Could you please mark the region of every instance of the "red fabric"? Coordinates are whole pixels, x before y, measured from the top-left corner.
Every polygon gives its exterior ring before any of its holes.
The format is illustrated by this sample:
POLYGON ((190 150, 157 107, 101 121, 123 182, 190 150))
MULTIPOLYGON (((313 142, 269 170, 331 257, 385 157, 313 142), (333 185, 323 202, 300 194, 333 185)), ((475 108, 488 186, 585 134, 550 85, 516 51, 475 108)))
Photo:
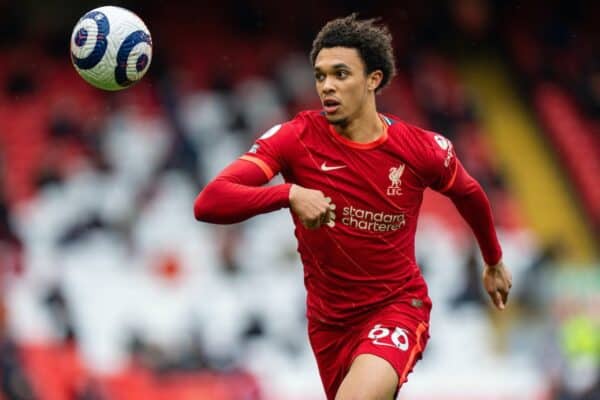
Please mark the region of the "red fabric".
POLYGON ((457 170, 454 185, 447 191, 443 193, 450 198, 465 221, 468 223, 477 239, 485 263, 489 265, 495 265, 502 259, 502 251, 496 233, 493 222, 492 211, 487 196, 477 181, 469 175, 459 162, 457 162, 457 170))
POLYGON ((264 173, 257 165, 245 160, 237 160, 224 169, 216 178, 205 187, 195 200, 194 207, 195 218, 200 221, 223 224, 229 224, 242 221, 258 214, 269 212, 289 206, 289 191, 292 184, 283 184, 265 187, 259 187, 269 181, 264 173))
POLYGON ((76 346, 72 344, 30 345, 21 346, 21 355, 25 370, 32 385, 34 392, 41 396, 40 398, 51 400, 68 400, 76 397, 76 395, 89 381, 90 376, 83 364, 76 346))
POLYGON ((207 186, 196 201, 196 217, 202 220, 220 223, 236 222, 256 214, 287 206, 289 186, 261 187, 273 174, 281 173, 286 182, 321 191, 332 199, 336 215, 335 222, 316 230, 307 230, 293 214, 299 252, 304 266, 308 319, 324 324, 347 327, 367 317, 372 311, 393 303, 406 301, 407 289, 423 279, 415 260, 414 243, 417 221, 424 191, 428 186, 451 197, 478 237, 486 262, 496 262, 500 254, 487 199, 476 182, 466 174, 457 159, 451 142, 439 135, 385 116, 387 137, 359 147, 351 146, 336 133, 331 132, 329 123, 318 111, 307 111, 285 124, 275 126, 264 134, 244 157, 245 161, 236 161, 207 186))
POLYGON ((399 378, 398 387, 405 383, 408 375, 421 357, 429 338, 429 322, 431 306, 431 302, 424 289, 424 281, 422 284, 409 291, 410 302, 392 304, 371 314, 368 319, 349 328, 343 328, 324 325, 314 321, 309 321, 309 338, 319 368, 319 372, 327 395, 327 399, 333 400, 342 381, 355 358, 362 354, 370 354, 375 355, 389 362, 396 371, 399 378))

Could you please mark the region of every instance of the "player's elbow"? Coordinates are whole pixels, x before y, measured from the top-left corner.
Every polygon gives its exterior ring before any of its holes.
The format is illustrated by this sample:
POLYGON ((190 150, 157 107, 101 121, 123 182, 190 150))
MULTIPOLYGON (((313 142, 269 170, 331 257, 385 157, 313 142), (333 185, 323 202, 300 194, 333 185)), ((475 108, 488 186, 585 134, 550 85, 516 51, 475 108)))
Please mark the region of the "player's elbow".
POLYGON ((215 218, 214 217, 217 205, 215 200, 214 202, 215 195, 210 193, 213 192, 211 185, 209 184, 199 193, 194 202, 193 210, 195 219, 199 221, 206 222, 214 222, 215 218))
POLYGON ((448 197, 455 202, 455 200, 459 201, 466 198, 479 196, 483 191, 481 186, 476 180, 472 179, 470 181, 464 182, 460 185, 455 185, 447 191, 442 194, 448 197))

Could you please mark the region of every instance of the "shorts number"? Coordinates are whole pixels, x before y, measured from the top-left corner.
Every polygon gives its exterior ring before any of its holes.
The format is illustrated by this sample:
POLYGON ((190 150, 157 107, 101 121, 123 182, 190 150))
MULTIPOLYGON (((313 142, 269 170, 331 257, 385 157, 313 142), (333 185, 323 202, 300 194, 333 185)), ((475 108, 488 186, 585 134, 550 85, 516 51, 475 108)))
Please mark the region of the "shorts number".
POLYGON ((398 349, 402 351, 406 351, 409 347, 409 341, 407 333, 404 329, 397 327, 395 328, 393 333, 390 334, 390 329, 382 327, 381 324, 376 324, 373 328, 368 334, 368 338, 373 340, 373 344, 398 348, 398 349), (381 340, 389 336, 391 337, 391 343, 387 343, 381 340))

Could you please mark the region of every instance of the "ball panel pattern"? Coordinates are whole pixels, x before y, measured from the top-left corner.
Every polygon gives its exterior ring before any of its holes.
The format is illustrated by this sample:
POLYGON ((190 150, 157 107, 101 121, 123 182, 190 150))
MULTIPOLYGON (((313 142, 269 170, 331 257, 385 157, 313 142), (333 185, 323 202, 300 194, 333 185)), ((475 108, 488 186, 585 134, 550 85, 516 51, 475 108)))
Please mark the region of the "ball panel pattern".
POLYGON ((143 76, 144 70, 141 73, 137 71, 137 64, 138 58, 142 55, 148 55, 149 44, 152 44, 149 35, 142 31, 135 31, 128 36, 123 42, 119 49, 117 56, 117 65, 115 73, 117 83, 123 86, 129 86, 143 76), (141 46, 144 42, 147 46, 141 46))
POLYGON ((110 32, 110 24, 107 18, 103 13, 96 11, 91 11, 84 16, 75 27, 71 42, 71 47, 73 63, 80 69, 88 70, 92 68, 98 64, 104 56, 107 44, 107 38, 110 32), (82 32, 85 32, 85 40, 83 40, 82 32))
POLYGON ((105 6, 93 10, 85 14, 74 27, 71 37, 71 59, 76 70, 87 82, 99 88, 107 90, 119 90, 127 88, 141 79, 147 71, 150 65, 152 57, 152 39, 147 27, 139 17, 128 10, 113 6, 105 6))

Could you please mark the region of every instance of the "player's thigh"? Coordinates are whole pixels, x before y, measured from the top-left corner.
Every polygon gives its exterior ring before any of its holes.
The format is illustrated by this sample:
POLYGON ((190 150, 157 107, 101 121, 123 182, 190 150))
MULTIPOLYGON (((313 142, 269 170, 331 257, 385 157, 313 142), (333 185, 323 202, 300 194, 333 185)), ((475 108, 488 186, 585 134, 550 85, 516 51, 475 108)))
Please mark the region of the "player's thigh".
POLYGON ((310 343, 314 353, 327 399, 334 400, 337 391, 350 365, 352 356, 351 351, 354 338, 346 330, 327 327, 309 320, 309 335, 310 343))
MULTIPOLYGON (((380 387, 385 389, 385 398, 393 398, 412 370, 417 362, 421 357, 426 346, 428 337, 428 314, 415 312, 405 305, 394 305, 375 314, 363 327, 358 337, 358 344, 353 348, 351 359, 356 360, 363 355, 375 356, 374 360, 380 359, 376 366, 384 370, 392 368, 395 386, 391 394, 387 394, 388 383, 391 379, 386 379, 382 382, 375 381, 380 387)), ((366 370, 368 374, 376 375, 373 369, 362 368, 358 371, 366 370)), ((365 381, 364 388, 371 390, 371 381, 365 381)), ((367 392, 365 399, 376 398, 380 397, 369 397, 367 392)), ((352 394, 346 388, 344 393, 352 394)), ((376 395, 380 392, 374 391, 376 395)))
POLYGON ((398 386, 398 377, 397 373, 390 363, 381 357, 371 354, 361 354, 356 357, 341 384, 336 395, 335 400, 393 400, 395 394, 398 386))

